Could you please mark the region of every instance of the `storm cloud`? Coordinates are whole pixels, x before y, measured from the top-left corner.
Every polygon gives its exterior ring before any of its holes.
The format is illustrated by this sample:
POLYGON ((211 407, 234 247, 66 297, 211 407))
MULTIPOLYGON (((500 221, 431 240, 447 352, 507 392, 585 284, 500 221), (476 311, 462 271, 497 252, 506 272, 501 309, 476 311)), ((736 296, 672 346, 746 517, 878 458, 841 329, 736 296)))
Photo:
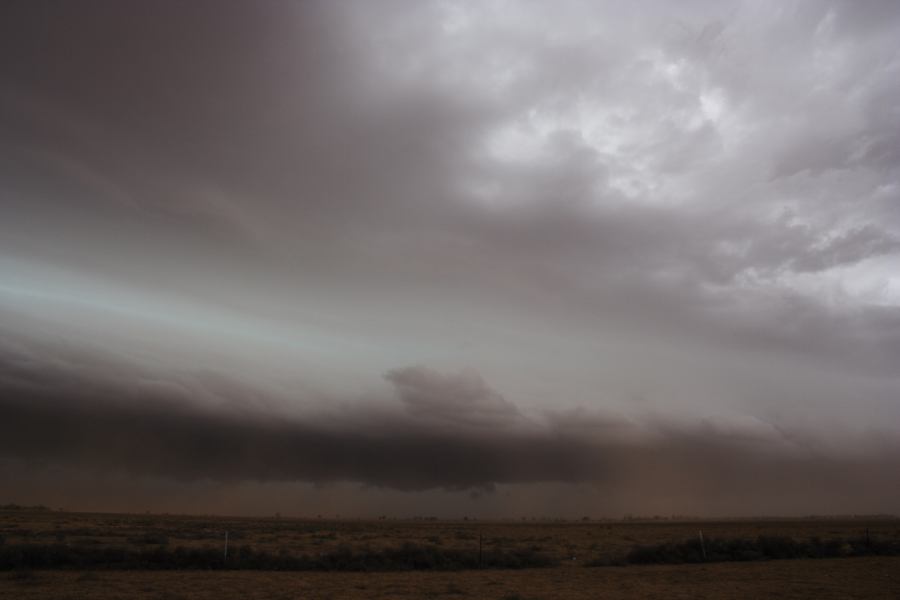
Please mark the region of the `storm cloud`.
POLYGON ((682 501, 713 489, 730 490, 715 510, 752 510, 750 496, 766 511, 855 510, 852 490, 866 489, 880 510, 897 510, 897 492, 886 473, 896 465, 900 396, 900 112, 900 13, 892 2, 560 2, 267 2, 88 1, 76 3, 22 0, 0 7, 0 341, 2 345, 2 456, 14 460, 191 482, 351 482, 408 492, 585 483, 618 490, 685 490, 682 501), (794 484, 797 501, 778 502, 794 484))
POLYGON ((630 510, 647 509, 655 498, 684 494, 686 489, 718 500, 711 508, 721 512, 721 498, 765 501, 774 493, 820 507, 862 506, 884 510, 900 498, 894 474, 900 466, 900 439, 892 435, 846 440, 858 446, 852 451, 837 451, 813 437, 752 420, 721 422, 709 420, 687 426, 669 421, 640 422, 585 409, 527 419, 473 372, 444 375, 419 366, 400 369, 385 374, 393 389, 394 403, 355 399, 340 409, 306 416, 246 409, 247 390, 226 381, 207 382, 202 375, 183 374, 181 381, 167 381, 115 361, 56 352, 53 359, 38 361, 21 344, 5 347, 2 359, 0 449, 4 457, 38 470, 46 465, 136 479, 148 477, 184 486, 310 482, 321 485, 355 482, 371 488, 421 493, 433 490, 494 493, 498 486, 538 484, 587 484, 603 497, 627 491, 645 497, 631 501, 630 510))

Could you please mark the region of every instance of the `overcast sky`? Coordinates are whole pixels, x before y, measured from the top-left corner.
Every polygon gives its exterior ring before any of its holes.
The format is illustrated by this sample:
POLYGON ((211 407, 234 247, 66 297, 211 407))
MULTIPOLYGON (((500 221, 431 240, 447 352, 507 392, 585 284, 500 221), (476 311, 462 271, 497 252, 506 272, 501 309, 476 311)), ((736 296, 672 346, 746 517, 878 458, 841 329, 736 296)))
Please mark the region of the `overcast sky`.
POLYGON ((900 511, 900 126, 900 9, 895 1, 725 2, 273 1, 13 0, 0 9, 0 499, 87 509, 438 515, 792 514, 900 511))

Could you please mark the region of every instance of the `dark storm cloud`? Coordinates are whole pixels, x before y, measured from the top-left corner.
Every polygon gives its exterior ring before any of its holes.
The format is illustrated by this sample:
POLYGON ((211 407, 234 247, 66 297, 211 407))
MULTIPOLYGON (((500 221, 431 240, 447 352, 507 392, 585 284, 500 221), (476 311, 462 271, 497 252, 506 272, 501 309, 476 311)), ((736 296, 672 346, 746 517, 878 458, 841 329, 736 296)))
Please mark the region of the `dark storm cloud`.
POLYGON ((488 386, 477 372, 446 375, 421 366, 392 370, 384 377, 396 387, 399 398, 411 415, 421 419, 460 425, 497 427, 509 424, 520 417, 517 408, 488 386))
MULTIPOLYGON (((634 482, 645 471, 678 488, 678 479, 740 484, 745 470, 772 483, 815 479, 826 489, 851 488, 852 450, 817 457, 795 453, 799 438, 778 433, 811 427, 820 441, 897 421, 900 354, 899 93, 900 12, 889 2, 688 2, 515 4, 436 2, 43 1, 4 2, 0 13, 0 319, 18 346, 4 350, 4 453, 181 478, 347 480, 407 489, 540 481, 634 482), (628 413, 635 395, 689 425, 649 424, 628 413), (711 419, 719 413, 746 418, 752 441, 711 419), (351 390, 378 384, 392 389, 358 405, 351 390), (276 400, 255 383, 264 380, 275 390, 304 389, 276 400), (84 358, 98 346, 122 361, 84 358)), ((876 488, 886 456, 858 469, 876 488)))
POLYGON ((309 418, 247 410, 242 401, 247 393, 238 386, 211 394, 203 380, 169 381, 137 372, 121 363, 56 355, 52 360, 6 346, 2 362, 2 456, 187 480, 329 481, 346 480, 402 489, 486 486, 495 482, 592 479, 603 473, 597 457, 578 442, 526 431, 508 431, 496 436, 497 411, 505 415, 515 410, 474 375, 444 376, 422 368, 400 369, 389 374, 406 409, 387 413, 363 406, 309 418), (215 405, 202 405, 196 400, 210 394, 218 399, 215 405))
MULTIPOLYGON (((892 78, 887 64, 860 80, 867 59, 889 60, 877 40, 844 47, 820 38, 831 29, 853 31, 872 21, 872 9, 825 3, 794 5, 772 29, 773 53, 755 57, 748 78, 766 77, 748 94, 731 78, 747 58, 740 51, 759 42, 754 26, 769 27, 764 13, 728 9, 729 23, 695 6, 677 18, 666 11, 646 23, 661 39, 582 36, 572 19, 591 16, 572 6, 551 24, 574 30, 570 41, 552 41, 532 24, 543 13, 534 7, 524 12, 520 28, 487 18, 459 46, 446 30, 455 10, 465 17, 475 7, 392 4, 377 8, 349 3, 191 3, 90 2, 60 7, 38 2, 14 4, 2 35, 5 97, 4 152, 11 164, 5 201, 55 230, 82 221, 59 242, 69 247, 52 257, 129 277, 123 265, 104 264, 90 233, 115 227, 130 233, 114 244, 125 264, 141 264, 149 274, 173 261, 169 247, 208 263, 222 250, 234 266, 248 259, 240 244, 260 247, 273 278, 301 274, 334 272, 353 279, 361 259, 386 283, 438 273, 462 277, 462 289, 494 289, 511 296, 550 279, 562 298, 577 298, 585 280, 602 279, 605 288, 665 280, 667 289, 657 289, 678 313, 680 286, 728 286, 716 297, 784 291, 785 276, 897 255, 897 224, 865 213, 822 219, 819 210, 801 210, 785 220, 769 213, 772 197, 791 205, 776 188, 746 201, 742 175, 753 171, 755 144, 765 143, 774 177, 882 169, 882 185, 896 180, 894 169, 873 159, 890 151, 892 104, 879 100, 892 78), (820 83, 824 91, 809 100, 813 111, 779 112, 780 124, 762 110, 787 99, 772 88, 793 68, 812 78, 819 76, 812 53, 838 52, 833 61, 845 69, 820 83), (719 93, 733 125, 772 139, 749 139, 731 190, 720 190, 710 161, 728 160, 723 144, 732 126, 703 111, 703 99, 719 93), (483 152, 515 127, 549 130, 517 145, 535 146, 535 158, 515 159, 483 152), (608 134, 617 149, 600 147, 585 124, 568 119, 586 104, 617 115, 608 134), (694 178, 693 203, 666 205, 665 173, 694 178), (645 177, 628 165, 645 163, 659 193, 625 191, 620 180, 645 177), (728 210, 709 205, 713 200, 759 207, 758 211, 728 210), (781 46, 792 50, 786 65, 770 65, 781 46), (852 101, 834 96, 852 83, 852 101), (761 290, 745 290, 741 278, 760 284, 761 290), (510 271, 509 283, 496 278, 496 270, 510 271)), ((48 253, 21 243, 6 242, 12 252, 48 253)), ((824 199, 821 215, 847 199, 824 199)), ((791 195, 814 196, 812 188, 791 195)))
POLYGON ((870 439, 867 446, 836 456, 817 446, 814 438, 792 436, 760 422, 705 422, 687 429, 672 423, 643 424, 586 410, 548 415, 546 420, 514 424, 516 410, 475 374, 443 375, 418 366, 388 373, 402 407, 374 407, 356 403, 325 415, 303 416, 249 410, 238 400, 248 393, 238 386, 206 385, 201 375, 182 381, 161 380, 116 361, 42 349, 6 340, 0 362, 0 457, 38 466, 53 466, 148 477, 189 486, 196 482, 353 482, 411 492, 432 489, 489 489, 504 484, 589 483, 617 493, 731 496, 748 493, 762 499, 778 493, 805 493, 809 506, 827 505, 850 494, 866 504, 876 497, 883 507, 900 499, 900 490, 891 474, 900 464, 900 448, 895 438, 870 439), (203 397, 215 397, 215 404, 197 402, 203 397))

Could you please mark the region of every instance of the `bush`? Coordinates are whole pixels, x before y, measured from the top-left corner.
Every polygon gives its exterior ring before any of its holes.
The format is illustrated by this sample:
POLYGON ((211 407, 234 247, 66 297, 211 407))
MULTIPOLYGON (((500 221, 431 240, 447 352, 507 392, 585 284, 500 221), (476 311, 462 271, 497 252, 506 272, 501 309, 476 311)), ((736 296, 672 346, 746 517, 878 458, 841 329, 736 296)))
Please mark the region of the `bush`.
POLYGON ((407 543, 397 547, 378 550, 355 550, 347 546, 340 546, 336 550, 318 555, 291 555, 283 551, 276 554, 255 550, 248 545, 239 546, 225 558, 222 549, 209 547, 193 548, 177 547, 173 550, 161 545, 137 549, 116 547, 75 546, 62 544, 20 544, 0 546, 0 570, 25 569, 212 569, 355 571, 449 570, 478 568, 511 569, 553 566, 557 562, 533 549, 522 549, 509 552, 485 552, 480 563, 477 552, 441 548, 407 543))
MULTIPOLYGON (((847 556, 882 555, 900 555, 900 543, 886 540, 856 539, 834 539, 825 541, 815 537, 805 542, 782 536, 760 536, 754 539, 708 539, 703 546, 697 538, 678 543, 636 546, 624 556, 625 562, 633 564, 672 564, 706 562, 767 560, 801 558, 821 558, 847 556)), ((587 566, 605 566, 603 561, 591 561, 587 566)))
POLYGON ((128 539, 129 542, 136 545, 167 545, 169 541, 168 537, 161 533, 146 533, 139 536, 132 537, 128 539))

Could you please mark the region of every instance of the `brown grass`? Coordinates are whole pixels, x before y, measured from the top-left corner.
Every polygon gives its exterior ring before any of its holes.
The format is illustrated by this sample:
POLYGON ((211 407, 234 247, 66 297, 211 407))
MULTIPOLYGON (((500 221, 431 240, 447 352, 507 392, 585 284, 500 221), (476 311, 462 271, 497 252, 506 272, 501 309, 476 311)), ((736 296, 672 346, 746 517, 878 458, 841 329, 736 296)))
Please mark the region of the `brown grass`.
POLYGON ((358 548, 382 548, 408 542, 445 548, 476 549, 481 536, 486 551, 536 547, 562 561, 560 568, 513 571, 491 571, 376 573, 287 573, 269 572, 37 571, 0 573, 0 598, 136 598, 169 599, 206 598, 222 600, 233 598, 467 598, 536 600, 547 598, 900 598, 900 557, 883 557, 663 566, 582 568, 587 561, 621 553, 638 544, 651 544, 689 539, 702 529, 706 537, 789 536, 796 539, 858 537, 868 529, 872 537, 900 540, 900 521, 888 519, 680 522, 565 522, 340 521, 144 515, 118 515, 20 511, 0 512, 0 534, 7 544, 24 542, 137 546, 166 544, 170 547, 221 545, 228 529, 231 544, 247 544, 261 551, 303 553, 325 552, 343 545, 358 548))
POLYGON ((900 558, 875 557, 871 558, 785 561, 679 566, 658 566, 591 569, 549 569, 514 571, 493 571, 382 573, 179 572, 116 572, 84 573, 60 571, 35 573, 33 579, 19 580, 7 575, 0 580, 0 597, 26 600, 50 598, 107 600, 121 598, 142 598, 158 600, 201 599, 215 600, 248 599, 439 599, 534 600, 560 598, 579 600, 642 598, 692 599, 703 598, 738 599, 742 598, 893 599, 900 597, 900 558))
POLYGON ((569 565, 581 565, 592 560, 618 556, 635 546, 680 541, 697 537, 700 529, 707 538, 755 538, 760 535, 789 537, 800 540, 860 537, 868 529, 871 536, 888 540, 900 540, 900 519, 766 520, 685 522, 663 521, 523 522, 519 521, 379 521, 276 519, 183 516, 68 513, 53 511, 0 511, 0 536, 8 543, 63 543, 75 545, 142 547, 164 544, 170 547, 219 547, 224 545, 225 530, 229 531, 229 544, 233 549, 245 544, 269 553, 315 554, 333 551, 340 547, 377 549, 396 546, 405 542, 422 545, 436 545, 443 549, 476 551, 481 537, 485 551, 507 551, 526 548, 536 549, 569 565))

